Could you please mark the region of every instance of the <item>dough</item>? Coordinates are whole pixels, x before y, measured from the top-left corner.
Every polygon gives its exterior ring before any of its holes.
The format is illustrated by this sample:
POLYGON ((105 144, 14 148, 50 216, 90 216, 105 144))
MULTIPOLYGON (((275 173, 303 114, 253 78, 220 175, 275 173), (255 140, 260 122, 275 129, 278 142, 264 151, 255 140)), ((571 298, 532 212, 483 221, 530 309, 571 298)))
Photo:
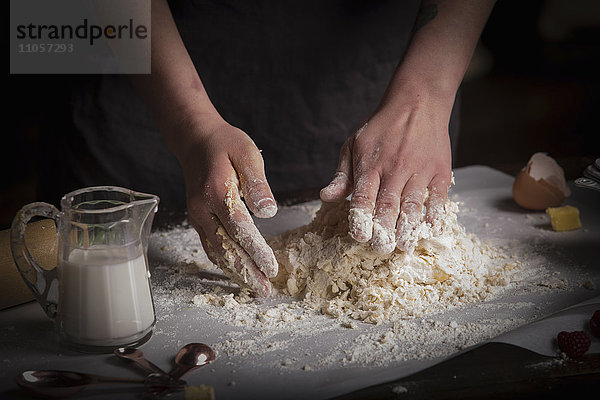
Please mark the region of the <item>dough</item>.
POLYGON ((279 275, 271 281, 279 291, 294 296, 300 296, 305 304, 337 317, 346 316, 369 322, 378 323, 401 317, 409 317, 442 310, 466 302, 482 300, 492 293, 493 287, 506 285, 510 279, 510 273, 519 265, 507 263, 506 257, 494 248, 483 244, 473 235, 467 234, 457 220, 458 205, 450 201, 445 205, 442 218, 433 225, 422 222, 411 233, 418 246, 411 252, 405 252, 396 248, 390 255, 381 256, 372 250, 369 243, 360 243, 351 238, 348 233, 349 201, 338 203, 324 203, 310 224, 269 239, 279 264, 279 275))

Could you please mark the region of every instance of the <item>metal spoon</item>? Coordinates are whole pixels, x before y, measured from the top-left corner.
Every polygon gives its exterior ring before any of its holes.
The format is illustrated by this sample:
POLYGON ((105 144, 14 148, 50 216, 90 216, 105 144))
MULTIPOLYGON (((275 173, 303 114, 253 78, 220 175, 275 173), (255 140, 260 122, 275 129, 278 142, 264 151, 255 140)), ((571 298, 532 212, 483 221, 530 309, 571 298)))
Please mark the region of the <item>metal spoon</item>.
POLYGON ((143 351, 133 348, 120 348, 115 350, 114 349, 114 354, 119 358, 128 360, 136 363, 143 369, 150 374, 152 373, 156 373, 164 375, 167 375, 167 373, 144 357, 143 351))
POLYGON ((215 360, 216 357, 214 351, 207 345, 200 343, 190 343, 181 348, 178 352, 175 358, 175 365, 168 374, 172 379, 176 380, 180 379, 183 375, 192 370, 203 366, 215 360))
POLYGON ((577 178, 574 182, 576 186, 587 188, 595 190, 600 191, 600 182, 598 182, 592 179, 585 177, 579 177, 581 178, 577 178))
POLYGON ((134 378, 110 377, 69 371, 47 370, 31 370, 20 373, 15 380, 17 385, 30 394, 40 396, 56 398, 69 396, 78 393, 89 385, 114 383, 125 384, 143 384, 148 387, 167 387, 170 389, 180 389, 184 387, 185 382, 178 380, 172 380, 162 375, 156 374, 149 375, 146 379, 134 378))
MULTIPOLYGON (((216 356, 213 350, 207 345, 200 343, 190 343, 181 348, 176 355, 175 360, 175 365, 167 375, 174 380, 178 380, 189 371, 203 366, 215 360, 216 356)), ((147 391, 146 392, 146 398, 151 399, 157 399, 162 397, 168 393, 172 389, 168 387, 162 388, 156 388, 154 387, 147 391)))
POLYGON ((574 181, 575 185, 581 187, 592 189, 600 191, 600 157, 594 161, 595 162, 587 166, 583 173, 584 177, 580 177, 574 181))

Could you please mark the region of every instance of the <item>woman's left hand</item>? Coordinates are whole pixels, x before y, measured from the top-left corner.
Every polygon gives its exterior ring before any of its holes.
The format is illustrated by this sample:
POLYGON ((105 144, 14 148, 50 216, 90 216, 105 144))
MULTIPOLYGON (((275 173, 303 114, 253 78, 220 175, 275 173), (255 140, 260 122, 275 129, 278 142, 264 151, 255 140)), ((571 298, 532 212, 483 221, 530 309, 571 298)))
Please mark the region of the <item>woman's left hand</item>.
POLYGON ((418 91, 407 91, 391 100, 383 103, 361 128, 346 141, 341 150, 337 171, 330 184, 321 191, 321 199, 326 202, 341 201, 351 193, 349 220, 350 235, 359 242, 371 241, 372 248, 379 253, 388 254, 397 247, 402 250, 411 250, 416 244, 410 233, 423 217, 422 209, 424 204, 427 210, 425 216, 427 222, 431 223, 437 218, 447 199, 447 193, 452 178, 451 165, 451 150, 448 129, 450 114, 454 99, 426 95, 418 91))

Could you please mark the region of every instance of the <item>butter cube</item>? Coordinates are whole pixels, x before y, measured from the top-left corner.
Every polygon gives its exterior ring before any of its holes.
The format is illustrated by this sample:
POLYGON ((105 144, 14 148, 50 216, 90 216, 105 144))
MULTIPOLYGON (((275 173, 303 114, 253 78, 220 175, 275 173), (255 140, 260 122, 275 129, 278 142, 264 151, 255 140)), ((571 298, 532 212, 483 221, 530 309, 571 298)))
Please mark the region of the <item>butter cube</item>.
POLYGON ((215 400, 215 395, 213 386, 205 385, 202 384, 197 386, 186 386, 184 395, 186 400, 215 400))
POLYGON ((552 228, 556 231, 566 231, 578 229, 582 226, 580 221, 579 214, 579 210, 573 206, 568 205, 560 207, 551 207, 546 209, 546 212, 550 217, 552 228))

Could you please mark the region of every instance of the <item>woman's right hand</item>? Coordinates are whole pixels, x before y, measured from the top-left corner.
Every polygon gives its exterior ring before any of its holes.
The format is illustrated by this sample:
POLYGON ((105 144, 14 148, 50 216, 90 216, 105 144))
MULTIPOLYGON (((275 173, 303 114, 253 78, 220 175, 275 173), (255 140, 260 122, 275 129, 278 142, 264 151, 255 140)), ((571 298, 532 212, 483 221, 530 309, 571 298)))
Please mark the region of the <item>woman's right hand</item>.
POLYGON ((265 177, 262 156, 253 141, 242 131, 230 125, 221 118, 208 96, 201 80, 177 29, 166 0, 153 0, 151 4, 152 39, 151 58, 151 74, 132 75, 132 80, 149 108, 168 146, 178 159, 183 169, 186 183, 187 204, 190 221, 199 234, 204 248, 210 259, 238 282, 249 287, 259 296, 268 296, 271 291, 270 277, 276 276, 278 267, 274 254, 254 224, 249 211, 259 218, 272 217, 277 211, 277 206, 265 177), (246 202, 241 202, 240 189, 246 202))
POLYGON ((188 126, 195 133, 182 135, 188 138, 195 138, 187 143, 185 151, 179 157, 185 175, 188 216, 191 223, 198 233, 208 257, 239 283, 247 286, 260 297, 268 297, 272 291, 269 279, 277 275, 278 265, 273 252, 253 222, 249 210, 258 218, 271 218, 277 213, 277 206, 265 176, 263 160, 259 150, 250 137, 241 130, 220 119, 200 129, 188 126))

